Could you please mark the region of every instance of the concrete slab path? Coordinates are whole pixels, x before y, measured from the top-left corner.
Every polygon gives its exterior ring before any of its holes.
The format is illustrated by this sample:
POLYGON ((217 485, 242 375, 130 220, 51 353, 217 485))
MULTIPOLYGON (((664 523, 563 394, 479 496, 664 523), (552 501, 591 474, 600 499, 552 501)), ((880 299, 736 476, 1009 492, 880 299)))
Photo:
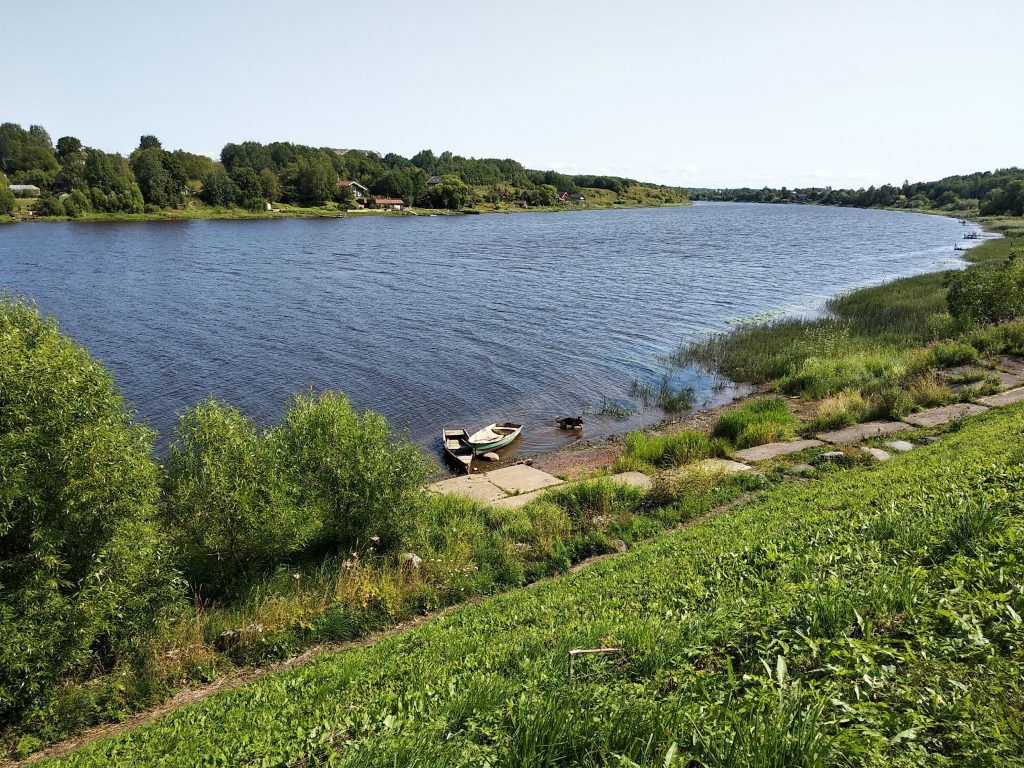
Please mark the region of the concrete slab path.
POLYGON ((886 442, 885 446, 897 452, 909 452, 915 448, 914 444, 903 440, 896 440, 894 441, 886 442))
POLYGON ((738 472, 746 472, 753 471, 752 467, 743 463, 723 459, 713 458, 709 458, 683 468, 684 469, 694 468, 698 471, 712 473, 723 473, 730 474, 738 472))
POLYGON ((1001 356, 997 356, 993 361, 997 368, 1006 372, 1024 377, 1024 359, 1015 357, 1001 356))
POLYGON ((845 444, 859 442, 868 438, 896 433, 911 428, 909 424, 900 422, 876 421, 856 425, 842 429, 818 434, 818 438, 823 441, 836 444, 845 444))
POLYGON ((653 482, 650 477, 640 472, 630 471, 612 475, 608 478, 614 482, 628 485, 646 490, 653 488, 653 482))
POLYGON ((873 458, 879 461, 885 461, 892 458, 891 454, 883 449, 871 447, 862 447, 862 451, 873 458))
POLYGON ((995 407, 1007 405, 1019 402, 1024 400, 1024 387, 1022 387, 986 397, 979 398, 978 402, 989 407, 995 407))
POLYGON ((918 427, 933 427, 945 424, 951 421, 984 412, 989 409, 986 406, 969 403, 959 403, 930 409, 906 416, 905 421, 918 427))
POLYGON ((492 471, 485 474, 485 479, 507 493, 523 493, 535 491, 564 483, 561 479, 528 465, 519 464, 492 471))
POLYGON ((439 494, 454 494, 468 497, 482 502, 489 503, 505 497, 507 493, 487 480, 485 476, 478 475, 474 476, 467 475, 450 478, 431 484, 428 489, 439 494))
POLYGON ((754 462, 768 460, 800 451, 809 448, 818 447, 823 445, 822 441, 813 439, 803 439, 784 442, 770 443, 741 450, 734 452, 734 457, 743 462, 754 462))

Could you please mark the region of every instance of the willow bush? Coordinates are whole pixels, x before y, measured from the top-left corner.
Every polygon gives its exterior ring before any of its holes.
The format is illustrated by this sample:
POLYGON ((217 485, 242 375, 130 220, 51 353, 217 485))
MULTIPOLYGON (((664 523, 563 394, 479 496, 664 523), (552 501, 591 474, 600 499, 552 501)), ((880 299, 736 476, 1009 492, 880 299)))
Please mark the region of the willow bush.
POLYGON ((109 374, 83 349, 61 334, 55 320, 42 318, 34 306, 22 300, 0 296, 0 639, 0 722, 44 707, 62 679, 113 668, 137 649, 142 638, 156 626, 163 611, 180 596, 180 585, 154 525, 159 489, 157 467, 151 457, 152 433, 133 421, 109 374))

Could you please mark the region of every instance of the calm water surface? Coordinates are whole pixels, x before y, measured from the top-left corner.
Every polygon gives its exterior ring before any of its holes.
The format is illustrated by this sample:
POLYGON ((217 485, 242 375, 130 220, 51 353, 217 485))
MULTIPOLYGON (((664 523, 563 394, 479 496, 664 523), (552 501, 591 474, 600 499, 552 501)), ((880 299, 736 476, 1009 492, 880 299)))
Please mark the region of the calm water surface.
MULTIPOLYGON (((552 214, 255 221, 31 224, 0 227, 0 287, 28 295, 113 371, 125 395, 167 443, 177 412, 211 394, 227 400, 263 425, 276 422, 292 393, 314 387, 343 389, 360 408, 374 408, 428 446, 443 425, 474 429, 496 419, 526 423, 520 451, 550 450, 574 439, 552 426, 553 417, 598 409, 605 399, 623 401, 634 378, 655 385, 666 370, 664 358, 678 345, 764 312, 808 313, 819 311, 827 297, 850 288, 956 264, 952 244, 961 238, 962 226, 949 218, 869 210, 742 204, 706 204, 693 207, 552 214)), ((699 404, 712 404, 732 396, 707 374, 691 369, 672 372, 674 383, 696 387, 699 404)), ((626 420, 587 416, 587 438, 661 419, 657 409, 645 409, 626 420)))

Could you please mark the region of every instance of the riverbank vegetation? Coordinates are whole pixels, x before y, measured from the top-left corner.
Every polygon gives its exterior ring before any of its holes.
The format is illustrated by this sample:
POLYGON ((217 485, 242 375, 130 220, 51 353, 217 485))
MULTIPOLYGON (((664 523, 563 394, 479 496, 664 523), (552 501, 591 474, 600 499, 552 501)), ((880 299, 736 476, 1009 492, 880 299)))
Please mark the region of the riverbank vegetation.
POLYGON ((515 160, 466 158, 447 152, 422 151, 408 159, 393 153, 381 154, 371 150, 320 148, 284 142, 261 143, 249 141, 224 145, 218 160, 182 150, 167 151, 155 136, 145 134, 128 158, 86 146, 77 137, 63 136, 54 145, 46 129, 35 124, 26 130, 14 123, 0 124, 0 170, 9 177, 0 196, 0 217, 72 218, 90 220, 146 218, 200 218, 340 215, 349 210, 385 212, 400 202, 402 211, 414 206, 429 210, 509 211, 530 208, 550 209, 681 204, 689 202, 682 189, 611 176, 573 175, 527 169, 515 160), (31 199, 31 206, 16 210, 9 200, 8 182, 31 199))
POLYGON ((951 212, 966 215, 999 216, 1024 216, 1024 169, 1012 167, 1004 169, 947 177, 937 181, 911 183, 907 180, 898 186, 888 184, 855 190, 820 187, 791 189, 784 188, 690 189, 689 193, 694 200, 833 205, 867 208, 891 208, 911 210, 951 212))
MULTIPOLYGON (((925 274, 851 292, 828 301, 826 316, 815 319, 785 319, 766 323, 752 322, 678 350, 673 361, 679 365, 696 362, 737 381, 771 384, 782 393, 821 402, 819 426, 878 418, 901 418, 916 407, 928 407, 940 401, 968 400, 988 392, 983 374, 972 381, 936 378, 935 371, 977 362, 981 356, 1024 351, 1024 283, 1020 263, 1024 248, 1015 235, 989 240, 964 254, 970 265, 966 270, 925 274)), ((1009 234, 1018 230, 1023 220, 1003 218, 992 223, 1009 234)))
POLYGON ((1021 496, 1024 491, 1019 407, 978 416, 940 441, 884 464, 833 471, 816 482, 781 484, 737 508, 573 575, 463 608, 410 631, 226 692, 120 736, 91 744, 59 761, 66 766, 200 764, 215 756, 230 764, 377 766, 731 766, 742 765, 813 766, 1018 765, 1024 742, 1019 725, 1024 706, 1019 680, 1024 645, 1021 496), (567 663, 570 649, 611 649, 567 663))

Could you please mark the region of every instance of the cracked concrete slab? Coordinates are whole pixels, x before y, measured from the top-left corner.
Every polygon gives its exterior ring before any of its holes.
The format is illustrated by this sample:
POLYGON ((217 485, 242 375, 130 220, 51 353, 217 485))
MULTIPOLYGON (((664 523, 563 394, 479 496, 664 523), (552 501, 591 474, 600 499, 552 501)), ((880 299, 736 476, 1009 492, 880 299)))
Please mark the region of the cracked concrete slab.
POLYGON ((829 443, 840 444, 855 443, 873 437, 891 434, 909 429, 910 425, 902 422, 880 421, 875 421, 856 425, 842 429, 818 434, 819 439, 829 443))
POLYGON ((770 443, 737 451, 733 455, 742 462, 751 462, 764 461, 797 452, 809 448, 822 446, 822 441, 813 439, 803 439, 783 442, 770 443))
POLYGON ((1002 406, 1024 401, 1024 387, 1022 387, 986 397, 979 398, 978 402, 984 405, 992 407, 1002 406))
POLYGON ((608 478, 615 482, 647 490, 653 487, 653 482, 651 478, 640 472, 631 471, 612 475, 608 478))
POLYGON ((562 480, 538 469, 524 464, 519 464, 486 473, 486 479, 493 484, 507 493, 524 493, 562 484, 562 480))
POLYGON ((486 503, 494 502, 505 497, 507 493, 489 481, 485 476, 461 476, 450 478, 431 484, 428 489, 439 494, 453 494, 465 496, 486 503))
POLYGON ((906 416, 905 421, 916 426, 925 427, 933 427, 945 424, 951 421, 984 412, 989 409, 986 406, 969 403, 959 403, 930 409, 906 416))

